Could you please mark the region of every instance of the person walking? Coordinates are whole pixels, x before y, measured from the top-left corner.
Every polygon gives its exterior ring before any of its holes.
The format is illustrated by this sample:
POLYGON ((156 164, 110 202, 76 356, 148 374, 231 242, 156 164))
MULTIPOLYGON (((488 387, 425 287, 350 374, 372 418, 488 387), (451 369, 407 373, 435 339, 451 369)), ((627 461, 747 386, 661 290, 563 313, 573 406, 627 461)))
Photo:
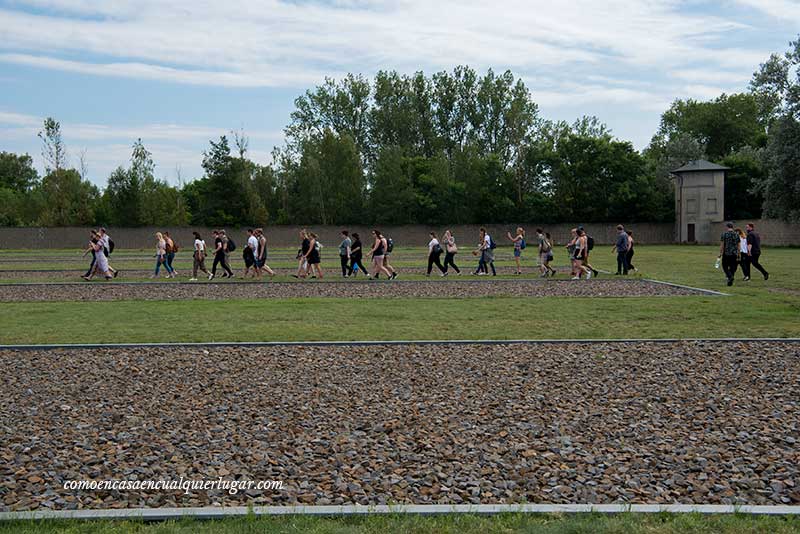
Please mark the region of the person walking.
POLYGON ((172 268, 167 261, 167 243, 161 232, 156 232, 155 236, 156 238, 156 264, 154 273, 150 278, 157 278, 159 274, 162 263, 167 271, 167 278, 173 278, 173 272, 172 268))
POLYGON ((760 236, 755 230, 754 223, 748 223, 746 226, 749 257, 749 263, 759 271, 763 276, 765 281, 769 279, 769 274, 759 262, 759 260, 761 253, 761 240, 760 236))
POLYGON ((387 237, 383 235, 384 244, 385 244, 383 264, 384 268, 391 273, 390 278, 391 279, 397 278, 398 272, 394 268, 389 262, 390 257, 393 251, 394 244, 392 238, 387 237))
POLYGON ((627 232, 625 230, 623 225, 619 224, 616 228, 618 233, 615 244, 612 248, 612 253, 616 252, 617 260, 617 270, 615 275, 627 275, 629 268, 627 258, 630 243, 627 232))
POLYGON ((394 277, 392 272, 387 269, 384 265, 384 258, 387 245, 387 241, 378 229, 373 230, 374 242, 371 251, 373 267, 373 275, 374 279, 378 279, 381 272, 385 273, 390 281, 394 277))
POLYGON ((454 258, 458 251, 458 248, 455 241, 454 236, 448 228, 443 236, 443 240, 445 252, 444 270, 446 274, 450 266, 454 269, 457 275, 461 276, 461 271, 454 262, 454 258))
POLYGON ((577 276, 579 271, 576 271, 575 266, 575 251, 577 246, 578 240, 578 232, 577 228, 573 228, 569 231, 571 232, 571 236, 570 240, 565 247, 567 251, 570 262, 571 268, 571 275, 573 278, 577 276))
POLYGON ((584 259, 583 257, 582 265, 589 269, 594 277, 598 276, 599 272, 591 265, 589 260, 591 251, 593 250, 594 243, 594 239, 586 233, 583 226, 579 226, 578 229, 579 233, 583 238, 586 246, 584 252, 584 259))
POLYGON ((261 279, 264 271, 266 271, 271 278, 275 276, 275 272, 266 264, 268 252, 267 249, 267 241, 262 227, 255 230, 258 244, 256 259, 256 272, 259 280, 261 279))
POLYGON ((178 251, 178 246, 171 237, 169 232, 165 231, 163 234, 166 245, 166 251, 165 264, 169 266, 173 278, 178 274, 174 267, 173 263, 175 256, 178 251))
POLYGON ((628 251, 626 256, 626 260, 628 267, 628 271, 638 272, 638 271, 633 264, 632 261, 635 252, 634 249, 634 239, 632 231, 628 230, 626 233, 628 237, 628 251))
POLYGON ((516 234, 512 237, 511 231, 507 232, 507 237, 513 244, 513 253, 516 265, 516 275, 521 275, 521 256, 522 250, 526 247, 525 236, 525 230, 521 227, 516 228, 516 234))
POLYGON ((440 259, 443 252, 440 242, 438 241, 436 232, 429 232, 430 239, 428 246, 429 253, 428 256, 427 272, 426 276, 430 277, 434 263, 438 267, 441 272, 441 276, 447 276, 447 271, 441 263, 440 259))
POLYGON ((211 233, 214 237, 214 259, 212 265, 212 270, 208 280, 212 280, 216 275, 218 265, 221 265, 223 270, 222 278, 229 277, 233 277, 233 273, 225 260, 225 243, 223 239, 223 233, 219 230, 215 230, 211 233))
POLYGON ((193 234, 194 238, 193 253, 193 265, 191 281, 197 281, 198 270, 206 274, 207 276, 211 276, 205 266, 206 246, 205 242, 199 233, 195 231, 193 234))
POLYGON ((480 254, 479 267, 478 272, 475 274, 481 275, 481 273, 488 276, 488 267, 491 267, 492 272, 492 276, 496 276, 496 271, 493 263, 494 259, 494 248, 496 247, 495 243, 484 227, 480 227, 480 241, 478 250, 480 254))
POLYGON ((94 239, 91 243, 91 247, 95 254, 95 261, 93 271, 88 277, 84 277, 85 280, 89 281, 93 278, 95 274, 100 274, 104 276, 106 280, 112 280, 113 276, 109 270, 108 261, 103 251, 104 244, 101 236, 96 233, 94 239))
POLYGON ((586 280, 591 279, 593 270, 586 264, 586 259, 588 252, 588 238, 584 230, 580 226, 577 230, 577 238, 575 245, 573 260, 573 271, 577 274, 571 279, 578 280, 581 278, 581 273, 586 273, 586 280))
POLYGON ((538 248, 538 256, 540 273, 540 277, 555 276, 555 271, 549 264, 552 257, 552 246, 548 233, 546 237, 541 227, 536 229, 538 248))
POLYGON ((321 250, 322 246, 318 239, 318 237, 314 232, 309 232, 308 234, 310 241, 309 246, 309 250, 306 255, 306 257, 309 267, 309 274, 311 274, 311 278, 323 278, 323 272, 321 266, 321 250))
POLYGON ((308 235, 307 230, 304 228, 300 230, 301 245, 296 257, 298 261, 298 268, 297 273, 292 275, 295 278, 305 279, 308 274, 309 268, 307 260, 307 255, 309 251, 310 243, 310 239, 308 235))
POLYGON ((738 262, 738 256, 740 244, 740 239, 738 235, 734 230, 734 224, 728 221, 725 225, 725 231, 721 234, 718 260, 721 259, 722 267, 726 277, 728 286, 732 286, 733 284, 738 262))
POLYGON ((258 241, 255 235, 255 230, 250 227, 247 231, 247 238, 245 247, 244 247, 242 256, 245 264, 245 268, 242 275, 244 279, 252 272, 251 276, 255 278, 257 275, 256 256, 258 251, 258 241))
POLYGON ((739 266, 741 267, 743 275, 743 281, 750 281, 750 263, 749 248, 746 233, 740 228, 738 227, 734 230, 739 238, 739 248, 738 252, 739 266))
POLYGON ((96 255, 94 247, 94 244, 99 238, 98 234, 93 228, 90 232, 90 239, 87 246, 83 251, 82 258, 86 258, 87 254, 91 253, 92 257, 90 264, 85 274, 80 277, 87 280, 93 275, 96 261, 96 255))
POLYGON ((341 230, 340 236, 342 240, 339 246, 339 253, 342 275, 343 279, 351 276, 353 271, 350 265, 350 260, 352 244, 352 241, 347 230, 341 230))
POLYGON ((113 277, 117 277, 119 272, 110 265, 110 256, 114 249, 113 242, 104 227, 100 227, 98 231, 99 237, 103 245, 103 253, 108 261, 107 260, 108 267, 108 271, 112 273, 113 277))
POLYGON ((355 277, 360 270, 365 276, 369 277, 369 270, 362 264, 363 254, 363 246, 359 234, 354 232, 352 235, 352 241, 350 253, 350 259, 349 272, 355 277))
POLYGON ((234 242, 227 234, 225 229, 220 229, 220 236, 222 241, 223 261, 223 268, 225 269, 228 278, 234 278, 234 274, 231 268, 230 257, 230 253, 234 251, 236 247, 234 242))

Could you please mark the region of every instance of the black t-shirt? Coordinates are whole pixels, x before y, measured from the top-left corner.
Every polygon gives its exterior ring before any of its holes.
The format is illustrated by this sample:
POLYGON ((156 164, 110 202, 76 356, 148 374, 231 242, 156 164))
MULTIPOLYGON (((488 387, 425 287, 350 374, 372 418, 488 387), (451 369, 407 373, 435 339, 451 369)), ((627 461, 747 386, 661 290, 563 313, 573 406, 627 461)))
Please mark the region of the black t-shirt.
POLYGON ((218 247, 222 247, 223 240, 219 237, 215 238, 215 248, 217 254, 224 254, 224 250, 221 248, 218 249, 220 250, 216 250, 218 247))
POLYGON ((351 246, 351 258, 360 259, 362 256, 362 244, 360 240, 355 240, 351 246))
POLYGON ((753 254, 761 254, 760 241, 760 236, 756 232, 752 231, 747 233, 747 243, 751 246, 750 253, 753 254))
POLYGON ((307 254, 309 250, 310 244, 310 240, 306 238, 307 239, 303 239, 301 246, 301 251, 303 255, 307 254))

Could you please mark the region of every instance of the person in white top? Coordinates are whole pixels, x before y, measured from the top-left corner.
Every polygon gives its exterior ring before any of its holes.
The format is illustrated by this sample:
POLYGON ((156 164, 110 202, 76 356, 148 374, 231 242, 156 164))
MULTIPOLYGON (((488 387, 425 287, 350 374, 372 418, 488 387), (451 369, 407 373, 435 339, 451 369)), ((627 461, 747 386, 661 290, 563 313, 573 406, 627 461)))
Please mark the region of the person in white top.
POLYGON ((245 269, 243 275, 246 277, 252 267, 253 277, 258 276, 258 269, 256 261, 258 254, 258 250, 259 244, 254 229, 248 229, 247 231, 248 237, 246 246, 243 252, 243 258, 245 262, 245 269))
POLYGON ((437 238, 437 234, 434 232, 430 232, 430 240, 428 244, 429 253, 428 258, 427 272, 426 276, 431 276, 432 268, 434 264, 438 267, 441 272, 441 276, 447 276, 447 272, 440 260, 443 250, 437 238))
POLYGON ((193 232, 194 237, 193 262, 193 274, 189 281, 196 281, 198 270, 204 272, 208 277, 210 275, 205 266, 204 262, 206 254, 206 245, 204 240, 203 240, 198 232, 193 232))
MULTIPOLYGON (((110 258, 111 250, 111 246, 110 244, 111 240, 104 227, 100 227, 99 230, 100 241, 102 242, 103 249, 103 253, 107 260, 111 259, 110 258)), ((117 277, 118 271, 111 266, 109 260, 107 263, 108 271, 112 273, 114 277, 117 277)))

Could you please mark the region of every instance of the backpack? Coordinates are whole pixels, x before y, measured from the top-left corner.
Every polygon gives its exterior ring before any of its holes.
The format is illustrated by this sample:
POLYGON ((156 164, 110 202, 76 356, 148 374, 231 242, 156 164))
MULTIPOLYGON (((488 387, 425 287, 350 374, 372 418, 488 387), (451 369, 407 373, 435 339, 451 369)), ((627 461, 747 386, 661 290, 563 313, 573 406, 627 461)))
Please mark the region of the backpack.
POLYGON ((494 240, 490 235, 489 237, 490 242, 489 247, 491 250, 496 249, 496 244, 494 240))
POLYGON ((177 243, 173 239, 173 244, 172 251, 173 253, 177 253, 179 251, 179 247, 177 243))
POLYGON ((386 252, 391 253, 393 250, 393 246, 394 244, 392 239, 391 238, 387 238, 387 243, 386 252))
POLYGON ((232 238, 228 238, 228 243, 227 248, 228 252, 232 252, 236 250, 236 245, 233 239, 232 238))
POLYGON ((587 236, 587 248, 589 251, 593 250, 595 242, 594 243, 594 238, 591 236, 587 236))
POLYGON ((526 240, 523 238, 520 243, 520 249, 525 249, 526 247, 526 240))
POLYGON ((115 249, 115 245, 114 241, 109 238, 108 243, 108 252, 109 254, 113 253, 114 249, 115 249))

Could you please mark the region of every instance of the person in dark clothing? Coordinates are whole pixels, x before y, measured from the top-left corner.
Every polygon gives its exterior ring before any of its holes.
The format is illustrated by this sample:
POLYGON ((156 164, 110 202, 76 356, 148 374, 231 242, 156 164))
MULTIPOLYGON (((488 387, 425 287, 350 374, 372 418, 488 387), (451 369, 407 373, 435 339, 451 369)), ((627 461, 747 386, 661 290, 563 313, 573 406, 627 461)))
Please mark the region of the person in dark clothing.
POLYGON ((88 269, 86 273, 81 277, 85 279, 91 276, 94 271, 95 266, 96 262, 96 253, 93 246, 99 238, 97 232, 94 230, 90 230, 90 241, 87 248, 84 251, 82 257, 85 257, 90 251, 92 255, 92 259, 88 269))
POLYGON ((616 227, 618 233, 613 251, 615 251, 617 256, 617 268, 616 275, 628 275, 628 267, 627 256, 629 245, 628 236, 624 228, 621 224, 616 227))
POLYGON ((437 266, 441 272, 442 276, 446 276, 447 271, 443 266, 440 259, 443 252, 443 250, 435 232, 430 232, 430 240, 428 246, 429 252, 427 270, 427 277, 431 274, 433 265, 437 266))
MULTIPOLYGON (((749 264, 756 268, 763 276, 765 281, 769 279, 769 274, 759 262, 759 260, 761 253, 761 239, 759 234, 755 232, 754 226, 751 222, 746 225, 748 252, 749 250, 749 264)), ((746 277, 749 281, 749 276, 746 277)))
POLYGON ((728 286, 732 286, 737 268, 738 264, 738 256, 740 239, 738 235, 734 230, 734 224, 731 222, 726 222, 726 231, 722 233, 720 241, 719 257, 726 277, 728 286))
POLYGON ((212 266, 212 271, 208 278, 211 280, 216 276, 217 267, 220 263, 225 271, 222 277, 233 277, 233 273, 228 265, 226 258, 225 244, 223 239, 223 235, 220 231, 214 230, 212 234, 214 238, 214 258, 212 266))
POLYGON ((360 270, 365 276, 369 276, 369 272, 362 262, 363 254, 362 242, 358 233, 352 233, 352 242, 350 250, 350 264, 349 269, 353 276, 357 275, 360 270))
POLYGON ((629 271, 637 272, 637 270, 632 263, 632 259, 634 255, 634 240, 632 231, 626 231, 628 238, 628 251, 626 257, 627 266, 629 271))

